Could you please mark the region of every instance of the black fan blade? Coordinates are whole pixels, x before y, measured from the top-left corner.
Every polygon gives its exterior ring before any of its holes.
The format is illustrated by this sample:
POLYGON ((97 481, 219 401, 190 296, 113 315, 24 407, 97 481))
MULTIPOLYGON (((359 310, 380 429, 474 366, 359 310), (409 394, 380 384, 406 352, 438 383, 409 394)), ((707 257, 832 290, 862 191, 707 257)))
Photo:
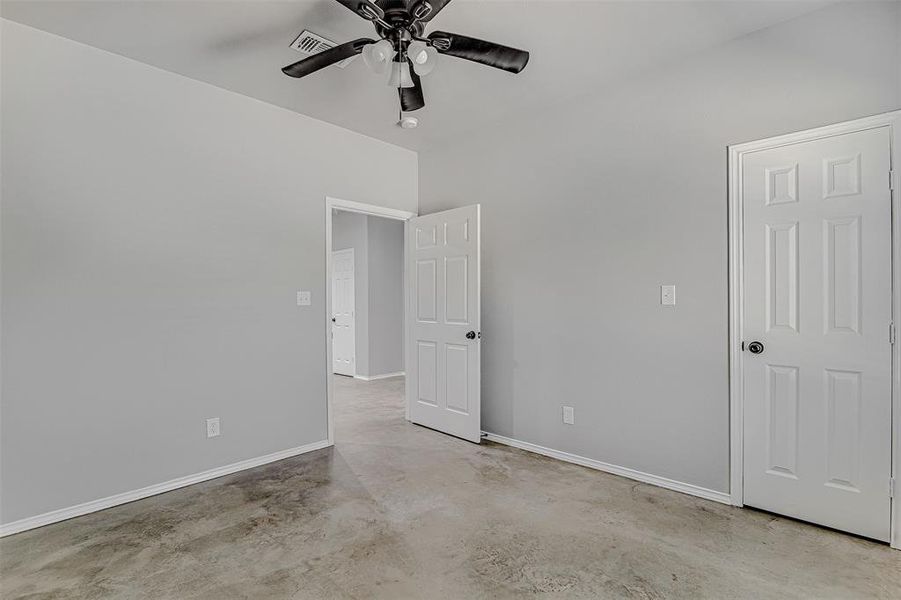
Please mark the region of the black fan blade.
POLYGON ((399 93, 401 109, 404 112, 414 111, 424 107, 425 104, 420 77, 413 71, 412 64, 409 60, 411 77, 415 87, 407 88, 399 88, 399 93))
POLYGON ((529 58, 528 52, 469 37, 451 33, 437 31, 431 33, 428 37, 440 53, 472 61, 514 73, 519 73, 527 65, 529 58))
POLYGON ((416 20, 427 22, 433 19, 451 0, 417 0, 411 3, 410 13, 416 17, 418 13, 425 13, 416 20))
POLYGON ((369 0, 336 0, 359 16, 371 21, 376 17, 384 19, 384 11, 378 2, 369 0))
POLYGON ((297 78, 303 77, 328 66, 359 54, 366 45, 374 42, 374 40, 366 38, 361 38, 337 46, 314 55, 283 68, 282 71, 287 75, 297 78))

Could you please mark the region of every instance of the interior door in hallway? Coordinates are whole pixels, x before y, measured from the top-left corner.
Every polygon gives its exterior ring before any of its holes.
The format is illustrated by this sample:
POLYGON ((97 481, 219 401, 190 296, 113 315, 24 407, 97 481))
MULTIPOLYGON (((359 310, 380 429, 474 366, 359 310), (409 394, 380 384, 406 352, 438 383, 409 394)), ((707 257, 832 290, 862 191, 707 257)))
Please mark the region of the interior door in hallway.
POLYGON ((881 127, 744 154, 742 165, 744 280, 743 284, 744 458, 744 504, 881 540, 890 538, 891 394, 892 249, 889 127, 881 127))
POLYGON ((407 390, 411 421, 477 443, 480 439, 480 213, 478 204, 411 219, 408 231, 408 252, 411 300, 408 304, 408 321, 411 333, 408 345, 408 369, 407 390))
POLYGON ((355 376, 355 305, 354 263, 354 249, 350 248, 332 252, 332 319, 333 351, 333 373, 350 376, 355 376))

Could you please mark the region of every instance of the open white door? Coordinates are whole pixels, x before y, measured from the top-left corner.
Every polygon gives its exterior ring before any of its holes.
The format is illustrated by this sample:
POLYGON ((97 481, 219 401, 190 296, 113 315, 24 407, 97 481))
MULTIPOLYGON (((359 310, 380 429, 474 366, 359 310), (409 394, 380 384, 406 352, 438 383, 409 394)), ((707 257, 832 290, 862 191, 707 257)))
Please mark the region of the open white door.
POLYGON ((410 325, 410 339, 408 345, 407 390, 411 421, 476 443, 480 441, 480 212, 478 204, 410 219, 407 242, 411 293, 407 321, 410 325))

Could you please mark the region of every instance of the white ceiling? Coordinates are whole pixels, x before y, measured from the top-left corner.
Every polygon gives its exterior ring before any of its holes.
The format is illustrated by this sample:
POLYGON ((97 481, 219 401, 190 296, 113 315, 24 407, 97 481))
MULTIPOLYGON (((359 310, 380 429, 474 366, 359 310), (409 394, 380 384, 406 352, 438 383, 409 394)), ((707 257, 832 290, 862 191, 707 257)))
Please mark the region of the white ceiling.
POLYGON ((696 2, 669 1, 479 0, 453 0, 426 31, 439 29, 481 38, 531 51, 530 64, 518 75, 443 56, 436 70, 422 80, 427 106, 414 114, 422 121, 418 130, 400 130, 396 125, 398 106, 396 91, 388 88, 382 77, 371 74, 358 57, 344 70, 332 67, 297 81, 282 74, 280 68, 303 57, 288 46, 303 28, 339 42, 375 35, 372 26, 333 0, 110 0, 92 1, 2 0, 3 17, 253 97, 384 140, 415 149, 436 145, 513 115, 540 115, 564 108, 567 100, 599 89, 635 72, 674 62, 680 58, 824 6, 830 0, 727 0, 696 2))

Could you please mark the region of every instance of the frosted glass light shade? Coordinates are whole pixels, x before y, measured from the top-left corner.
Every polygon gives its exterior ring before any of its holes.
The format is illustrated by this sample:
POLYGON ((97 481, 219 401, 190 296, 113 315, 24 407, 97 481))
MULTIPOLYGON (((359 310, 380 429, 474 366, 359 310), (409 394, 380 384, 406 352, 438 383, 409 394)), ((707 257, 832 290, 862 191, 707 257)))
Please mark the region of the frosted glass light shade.
POLYGON ((366 45, 363 49, 362 53, 363 59, 368 68, 376 74, 385 73, 396 53, 390 41, 386 40, 379 40, 381 41, 366 45))
POLYGON ((414 71, 420 76, 428 75, 435 67, 438 57, 438 53, 436 49, 423 42, 417 41, 412 41, 407 48, 407 55, 413 65, 414 71))
POLYGON ((388 84, 390 87, 401 88, 409 88, 414 87, 410 71, 409 65, 406 61, 402 62, 395 62, 397 61, 391 63, 391 69, 388 80, 388 84))

